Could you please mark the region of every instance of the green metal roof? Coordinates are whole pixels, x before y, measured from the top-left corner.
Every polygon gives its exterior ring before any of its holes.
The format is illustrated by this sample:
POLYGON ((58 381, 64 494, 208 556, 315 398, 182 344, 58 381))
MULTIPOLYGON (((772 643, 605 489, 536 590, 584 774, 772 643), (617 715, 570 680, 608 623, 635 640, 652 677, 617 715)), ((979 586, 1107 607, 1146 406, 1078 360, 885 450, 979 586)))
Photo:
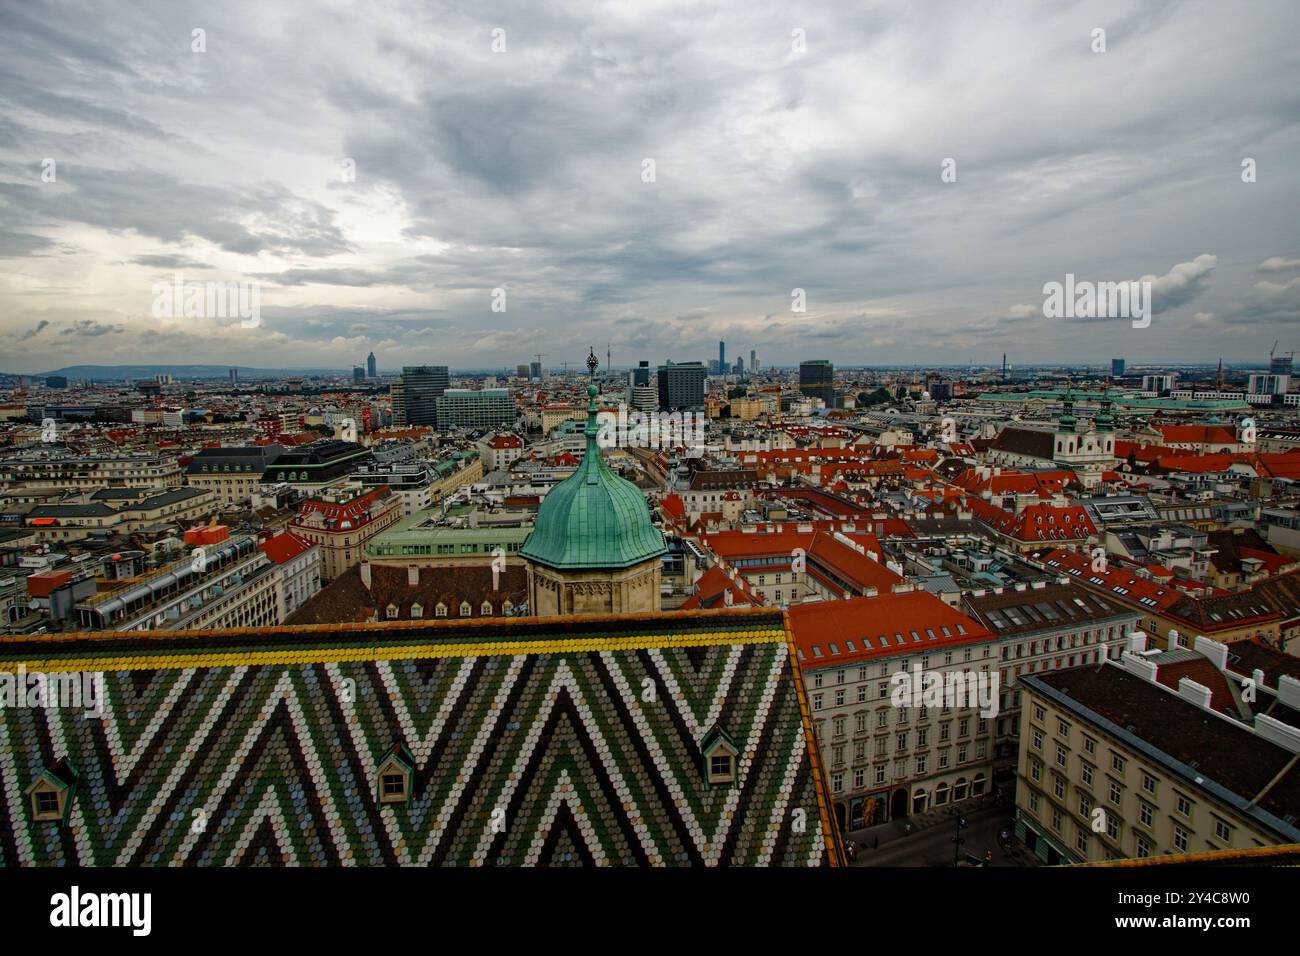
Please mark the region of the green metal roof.
POLYGON ((396 524, 367 542, 366 553, 371 557, 382 557, 457 554, 487 554, 499 546, 508 553, 514 552, 531 531, 531 526, 511 527, 452 528, 433 524, 437 517, 426 510, 396 524), (455 548, 450 552, 437 550, 448 546, 455 548))
POLYGON ((654 527, 644 495, 634 484, 616 475, 605 463, 598 447, 595 397, 598 389, 592 384, 588 389, 588 418, 585 431, 586 451, 582 464, 569 478, 555 486, 542 500, 532 533, 519 553, 527 559, 555 569, 578 569, 625 568, 664 554, 667 550, 662 533, 654 527))

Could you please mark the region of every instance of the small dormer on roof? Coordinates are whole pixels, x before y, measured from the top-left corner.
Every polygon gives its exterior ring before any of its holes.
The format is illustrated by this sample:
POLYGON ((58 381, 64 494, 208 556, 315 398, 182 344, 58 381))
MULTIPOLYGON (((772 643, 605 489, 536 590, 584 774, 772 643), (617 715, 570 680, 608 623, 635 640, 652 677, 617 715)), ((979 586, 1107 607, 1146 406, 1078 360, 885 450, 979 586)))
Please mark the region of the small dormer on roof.
POLYGON ((76 771, 64 756, 39 773, 24 792, 28 800, 33 819, 37 822, 64 822, 70 810, 78 778, 76 771))
POLYGON ((390 746, 378 759, 376 773, 378 802, 382 805, 408 804, 412 794, 415 764, 413 756, 407 747, 399 740, 395 740, 390 746))
POLYGON ((706 789, 733 785, 737 780, 739 751, 733 739, 723 728, 715 724, 700 744, 701 752, 703 778, 706 789))

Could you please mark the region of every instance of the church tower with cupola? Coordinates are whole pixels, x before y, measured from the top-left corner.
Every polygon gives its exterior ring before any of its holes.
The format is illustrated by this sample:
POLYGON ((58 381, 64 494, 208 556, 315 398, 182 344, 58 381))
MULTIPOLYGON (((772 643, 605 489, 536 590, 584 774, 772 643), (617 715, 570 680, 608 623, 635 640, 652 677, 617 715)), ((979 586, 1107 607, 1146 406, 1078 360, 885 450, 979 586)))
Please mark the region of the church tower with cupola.
POLYGON ((541 616, 648 612, 660 610, 661 560, 667 549, 662 532, 654 526, 644 494, 634 484, 616 475, 603 459, 598 442, 595 373, 598 363, 593 350, 587 361, 592 382, 587 389, 586 451, 582 463, 573 475, 558 484, 543 498, 533 530, 519 552, 527 567, 530 614, 541 616))
POLYGON ((1114 423, 1111 411, 1112 401, 1109 392, 1103 392, 1100 398, 1100 410, 1089 429, 1080 431, 1078 420, 1074 413, 1075 393, 1068 386, 1062 398, 1062 408, 1053 437, 1053 458, 1056 463, 1072 469, 1083 486, 1089 490, 1099 484, 1105 471, 1114 468, 1114 423))

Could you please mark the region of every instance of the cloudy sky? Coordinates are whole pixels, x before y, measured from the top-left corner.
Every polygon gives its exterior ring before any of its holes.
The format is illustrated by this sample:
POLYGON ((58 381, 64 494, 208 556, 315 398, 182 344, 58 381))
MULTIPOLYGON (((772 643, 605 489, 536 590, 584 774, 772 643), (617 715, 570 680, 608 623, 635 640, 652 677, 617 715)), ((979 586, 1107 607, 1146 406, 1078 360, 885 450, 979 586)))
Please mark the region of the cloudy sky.
POLYGON ((714 357, 718 340, 773 365, 821 356, 846 364, 1052 361, 1263 361, 1274 339, 1300 350, 1300 6, 1294 0, 845 2, 622 0, 599 2, 124 2, 0 4, 0 370, 37 372, 75 363, 171 362, 349 368, 373 348, 383 368, 428 361, 460 368, 512 367, 542 352, 548 366, 612 346, 615 364, 714 357), (1152 277, 1153 321, 1044 319, 1043 286, 1068 274, 1097 282, 1152 277), (236 317, 156 314, 155 283, 256 282, 262 323, 250 329, 236 317), (804 289, 807 311, 792 311, 792 289, 804 289))

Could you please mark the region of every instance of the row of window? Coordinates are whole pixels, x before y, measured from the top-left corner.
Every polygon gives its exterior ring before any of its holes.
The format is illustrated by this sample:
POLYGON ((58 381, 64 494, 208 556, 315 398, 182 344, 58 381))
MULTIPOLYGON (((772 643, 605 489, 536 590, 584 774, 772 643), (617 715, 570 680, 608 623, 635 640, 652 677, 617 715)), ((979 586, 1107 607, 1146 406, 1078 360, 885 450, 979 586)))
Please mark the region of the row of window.
MULTIPOLYGON (((459 615, 463 617, 471 616, 473 612, 473 607, 469 601, 462 601, 459 607, 459 615)), ((424 607, 417 603, 410 607, 410 618, 419 619, 424 617, 424 607)), ((495 613, 491 601, 484 600, 480 606, 480 615, 489 616, 495 613)), ((448 616, 448 607, 440 601, 434 608, 434 616, 440 618, 448 616)), ((389 604, 386 609, 386 619, 394 620, 398 618, 400 611, 396 605, 389 604)), ((501 614, 509 614, 514 608, 513 603, 507 599, 502 602, 501 614)))
MULTIPOLYGON (((872 667, 876 668, 876 676, 880 678, 890 677, 891 672, 909 672, 912 661, 908 658, 899 658, 873 665, 862 665, 857 667, 856 681, 870 681, 870 671, 872 667)), ((813 674, 814 689, 823 687, 828 673, 835 674, 835 684, 842 685, 848 682, 848 673, 851 668, 841 668, 834 671, 827 669, 816 670, 813 674)), ((954 651, 949 650, 943 653, 942 660, 945 666, 953 664, 955 660, 954 651)), ((932 655, 927 654, 920 657, 922 669, 930 669, 932 655)), ((973 648, 965 647, 962 655, 963 661, 969 663, 973 658, 973 648)), ((992 657, 990 647, 984 647, 982 658, 986 659, 992 657)), ((832 654, 839 654, 839 645, 831 642, 832 654)), ((852 640, 844 642, 852 648, 852 640)), ((947 627, 944 627, 945 636, 949 636, 947 627)))
MULTIPOLYGON (((855 736, 868 733, 870 711, 854 714, 855 736)), ((840 739, 846 736, 847 717, 839 716, 832 720, 832 739, 840 739)), ((876 732, 888 729, 890 709, 876 711, 876 732)), ((963 717, 958 720, 958 737, 970 736, 970 727, 973 717, 963 717)), ((952 721, 939 723, 940 741, 949 740, 952 721)), ((926 746, 930 727, 917 727, 918 746, 926 746)), ((896 708, 899 718, 896 725, 903 727, 908 725, 907 708, 896 708)), ((984 718, 978 718, 976 724, 976 735, 987 734, 988 721, 984 718)), ((908 731, 900 731, 898 735, 899 749, 906 749, 908 731)), ((825 720, 818 720, 817 731, 820 738, 825 739, 825 720)), ((927 719, 929 708, 921 707, 917 723, 927 719)), ((940 716, 951 714, 951 708, 945 707, 940 710, 940 716)))
MULTIPOLYGON (((956 748, 956 763, 960 765, 975 760, 984 760, 987 754, 987 741, 976 741, 974 745, 973 757, 970 744, 964 743, 956 748)), ((922 775, 929 772, 930 753, 920 753, 913 757, 916 775, 922 775)), ((832 747, 830 765, 832 769, 844 766, 844 747, 832 747)), ((937 752, 937 769, 942 770, 948 767, 952 758, 951 748, 945 748, 937 752)), ((905 776, 907 772, 907 759, 898 757, 900 752, 896 752, 896 776, 905 776)), ((854 764, 866 762, 865 749, 856 747, 854 764)), ((884 783, 885 764, 881 763, 877 767, 877 783, 884 783)), ((878 758, 888 758, 884 748, 880 747, 874 755, 878 758)))

